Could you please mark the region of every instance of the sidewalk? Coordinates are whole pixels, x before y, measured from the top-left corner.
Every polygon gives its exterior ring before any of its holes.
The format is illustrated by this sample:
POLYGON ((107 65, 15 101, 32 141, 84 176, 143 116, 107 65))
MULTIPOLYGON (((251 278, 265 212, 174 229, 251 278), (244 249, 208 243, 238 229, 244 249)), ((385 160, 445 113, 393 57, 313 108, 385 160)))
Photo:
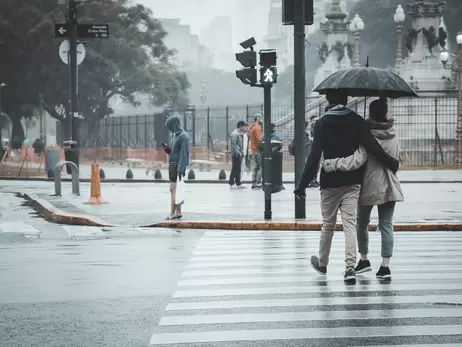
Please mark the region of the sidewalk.
MULTIPOLYGON (((201 223, 187 223, 191 222, 205 222, 207 228, 227 225, 231 228, 263 228, 265 223, 263 219, 264 203, 264 195, 261 190, 243 189, 231 189, 226 185, 187 184, 186 189, 186 199, 182 223, 155 224, 164 221, 169 211, 169 201, 170 197, 167 184, 136 183, 105 184, 101 186, 103 200, 109 203, 101 205, 86 205, 90 195, 88 183, 81 183, 81 197, 71 195, 70 183, 63 183, 63 197, 50 196, 53 192, 53 182, 32 182, 0 181, 0 191, 18 192, 29 196, 54 212, 63 213, 68 217, 53 221, 62 223, 92 225, 155 226, 166 226, 196 228, 201 223), (244 223, 259 224, 243 226, 244 223), (86 222, 82 222, 82 218, 86 218, 86 222)), ((454 230, 456 223, 462 230, 462 184, 442 184, 422 184, 402 185, 406 201, 397 205, 395 216, 395 224, 439 225, 443 228, 454 230)), ((272 196, 273 226, 268 225, 264 228, 275 228, 278 223, 289 224, 280 226, 280 228, 307 228, 319 230, 321 218, 319 203, 319 189, 307 189, 307 225, 294 220, 294 204, 293 185, 286 185, 286 190, 272 196)), ((371 222, 376 224, 376 211, 371 222)), ((404 230, 405 226, 399 228, 404 230)))
MULTIPOLYGON (((455 182, 462 183, 462 169, 458 170, 418 170, 400 171, 399 174, 400 179, 403 184, 410 183, 455 182)), ((218 182, 226 184, 227 180, 221 181, 218 180, 220 170, 202 171, 198 169, 194 169, 195 177, 195 181, 198 183, 218 182)), ((106 179, 111 180, 125 180, 128 168, 121 166, 105 166, 101 164, 101 168, 104 170, 106 179)), ((146 168, 131 168, 133 175, 135 181, 154 181, 154 172, 150 171, 146 176, 146 168)), ((91 165, 80 165, 80 179, 85 180, 89 180, 91 176, 91 165)), ((294 183, 294 172, 283 172, 283 181, 287 184, 294 183)), ((161 168, 162 180, 168 180, 168 169, 161 168)), ((246 173, 243 178, 244 182, 248 182, 252 179, 252 174, 246 173)), ((70 175, 67 175, 64 169, 62 174, 63 180, 70 179, 70 175)), ((228 179, 230 172, 225 170, 228 179)))

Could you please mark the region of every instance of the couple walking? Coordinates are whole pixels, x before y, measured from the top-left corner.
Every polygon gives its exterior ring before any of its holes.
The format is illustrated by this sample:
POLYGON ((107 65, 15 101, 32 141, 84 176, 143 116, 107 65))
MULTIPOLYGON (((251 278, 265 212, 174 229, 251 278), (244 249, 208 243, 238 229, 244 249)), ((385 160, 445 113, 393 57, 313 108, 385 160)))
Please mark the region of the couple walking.
POLYGON ((322 156, 323 160, 320 179, 321 193, 321 208, 323 223, 319 248, 319 256, 311 256, 311 265, 320 275, 326 275, 334 232, 337 220, 337 214, 340 209, 345 237, 345 257, 346 269, 343 280, 348 283, 356 283, 356 273, 371 271, 371 265, 368 259, 368 227, 373 206, 378 206, 379 220, 378 227, 382 236, 382 262, 376 275, 379 278, 391 278, 389 263, 393 253, 393 218, 395 203, 404 200, 397 173, 399 167, 398 156, 399 147, 392 120, 387 118, 388 107, 385 99, 372 101, 369 111, 371 117, 366 121, 353 111, 346 107, 348 97, 337 92, 326 94, 329 105, 327 113, 315 123, 313 144, 298 186, 293 193, 299 198, 304 198, 306 189, 315 177, 322 156), (361 258, 357 265, 357 242, 361 258))

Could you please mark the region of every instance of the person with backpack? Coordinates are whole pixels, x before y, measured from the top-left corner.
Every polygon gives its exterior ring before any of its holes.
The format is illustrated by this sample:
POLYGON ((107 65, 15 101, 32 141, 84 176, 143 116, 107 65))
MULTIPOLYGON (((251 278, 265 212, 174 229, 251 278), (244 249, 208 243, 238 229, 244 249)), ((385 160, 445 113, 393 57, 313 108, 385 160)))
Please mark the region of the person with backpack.
MULTIPOLYGON (((305 146, 307 150, 307 157, 309 156, 311 149, 313 141, 314 133, 314 125, 316 121, 317 116, 313 116, 310 118, 310 122, 306 121, 305 124, 305 146)), ((294 138, 291 143, 290 145, 289 143, 288 150, 290 155, 295 156, 296 149, 295 148, 295 138, 294 138)), ((318 171, 315 177, 308 187, 309 188, 319 187, 320 185, 317 179, 318 174, 319 170, 318 171)))

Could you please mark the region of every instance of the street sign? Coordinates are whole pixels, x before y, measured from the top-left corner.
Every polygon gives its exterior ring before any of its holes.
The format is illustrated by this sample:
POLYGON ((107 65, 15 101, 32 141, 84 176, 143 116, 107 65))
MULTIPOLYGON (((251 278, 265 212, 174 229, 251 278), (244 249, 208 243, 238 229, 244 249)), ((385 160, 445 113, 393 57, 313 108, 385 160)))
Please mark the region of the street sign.
MULTIPOLYGON (((77 29, 77 34, 78 38, 109 38, 109 24, 78 24, 77 29)), ((55 24, 55 38, 69 38, 69 28, 67 23, 65 24, 55 24)))
POLYGON ((67 38, 69 35, 68 29, 68 25, 66 24, 55 24, 55 36, 58 38, 67 38))
POLYGON ((260 69, 260 82, 263 84, 273 84, 277 82, 277 71, 276 67, 265 67, 260 69))
MULTIPOLYGON (((69 61, 70 45, 69 40, 64 40, 61 44, 59 48, 59 55, 61 59, 65 64, 69 65, 69 61)), ((86 55, 86 51, 84 45, 78 42, 77 47, 77 65, 80 65, 84 60, 86 55)))
POLYGON ((109 28, 108 24, 78 24, 78 37, 81 38, 109 38, 109 28))

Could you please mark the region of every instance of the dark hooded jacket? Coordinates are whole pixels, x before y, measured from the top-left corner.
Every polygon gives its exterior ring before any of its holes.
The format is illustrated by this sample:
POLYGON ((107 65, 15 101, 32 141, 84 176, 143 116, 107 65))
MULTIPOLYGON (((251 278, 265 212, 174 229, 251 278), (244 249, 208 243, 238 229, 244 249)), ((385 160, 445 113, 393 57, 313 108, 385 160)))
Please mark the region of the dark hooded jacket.
POLYGON ((181 126, 181 123, 178 117, 173 116, 168 118, 166 122, 166 126, 173 135, 170 147, 171 147, 171 152, 169 156, 169 166, 173 166, 177 168, 178 173, 185 173, 186 169, 189 164, 190 144, 189 136, 184 130, 181 126))
MULTIPOLYGON (((299 185, 295 191, 301 193, 306 188, 315 177, 318 170, 320 160, 322 155, 327 159, 346 157, 352 155, 361 144, 367 152, 373 155, 387 168, 394 172, 398 170, 399 166, 399 162, 385 152, 372 135, 368 126, 364 119, 356 113, 343 105, 338 105, 328 110, 323 117, 315 123, 313 144, 304 169, 299 185)), ((321 189, 330 188, 335 188, 363 183, 364 166, 359 169, 354 171, 339 171, 327 173, 322 169, 320 180, 321 189)))

